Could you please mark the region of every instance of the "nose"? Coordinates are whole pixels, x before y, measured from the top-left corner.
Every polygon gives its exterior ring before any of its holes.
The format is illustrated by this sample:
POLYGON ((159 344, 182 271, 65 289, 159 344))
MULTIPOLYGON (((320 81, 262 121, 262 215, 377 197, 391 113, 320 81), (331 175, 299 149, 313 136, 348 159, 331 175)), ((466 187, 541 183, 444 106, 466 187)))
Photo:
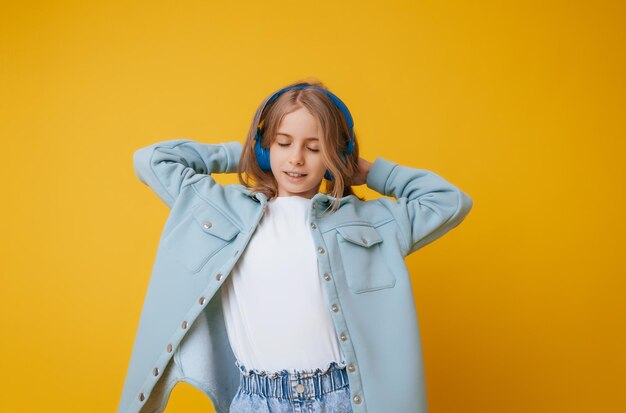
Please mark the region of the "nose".
POLYGON ((302 164, 304 161, 302 154, 302 149, 297 147, 294 147, 294 148, 290 155, 290 163, 293 164, 302 164))

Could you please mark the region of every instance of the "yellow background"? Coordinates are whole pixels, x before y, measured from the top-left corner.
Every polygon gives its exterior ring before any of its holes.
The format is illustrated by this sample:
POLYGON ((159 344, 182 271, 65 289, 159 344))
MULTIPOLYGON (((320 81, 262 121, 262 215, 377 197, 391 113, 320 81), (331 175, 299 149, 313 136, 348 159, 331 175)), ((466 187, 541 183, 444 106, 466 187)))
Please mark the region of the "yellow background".
MULTIPOLYGON (((114 412, 117 408, 157 244, 169 209, 136 178, 131 161, 134 150, 157 141, 185 137, 210 143, 244 139, 256 107, 266 95, 290 82, 311 76, 319 78, 349 105, 364 158, 372 161, 378 156, 406 165, 433 170, 468 193, 475 203, 467 219, 443 238, 408 257, 422 332, 430 413, 466 412, 626 412, 626 347, 624 178, 625 10, 620 1, 418 1, 318 1, 314 3, 269 0, 244 2, 40 2, 3 2, 1 32, 2 246, 0 301, 2 365, 0 412, 114 412)), ((212 412, 210 399, 183 382, 173 390, 167 412, 212 412)), ((380 196, 363 186, 356 191, 370 199, 380 196)), ((236 183, 236 175, 219 175, 220 183, 236 183)))

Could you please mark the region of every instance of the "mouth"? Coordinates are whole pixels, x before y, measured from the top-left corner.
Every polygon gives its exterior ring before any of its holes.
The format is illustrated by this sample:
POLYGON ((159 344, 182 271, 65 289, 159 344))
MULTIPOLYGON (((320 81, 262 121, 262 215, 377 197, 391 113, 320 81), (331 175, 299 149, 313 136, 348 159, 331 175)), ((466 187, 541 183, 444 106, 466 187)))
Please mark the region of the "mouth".
POLYGON ((291 180, 294 181, 298 181, 303 179, 308 175, 306 174, 301 174, 288 172, 284 171, 285 175, 291 180))
POLYGON ((291 172, 284 171, 284 173, 288 175, 288 176, 295 177, 302 177, 308 175, 306 174, 291 172))

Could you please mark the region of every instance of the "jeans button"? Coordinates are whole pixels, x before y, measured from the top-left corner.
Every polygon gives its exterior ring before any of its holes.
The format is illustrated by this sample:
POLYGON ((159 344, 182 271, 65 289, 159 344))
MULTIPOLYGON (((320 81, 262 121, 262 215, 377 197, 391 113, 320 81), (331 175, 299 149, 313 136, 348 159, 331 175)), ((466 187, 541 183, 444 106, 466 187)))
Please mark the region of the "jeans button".
POLYGON ((299 383, 299 384, 296 385, 295 388, 296 391, 301 394, 302 393, 303 393, 305 389, 304 385, 303 385, 299 383))

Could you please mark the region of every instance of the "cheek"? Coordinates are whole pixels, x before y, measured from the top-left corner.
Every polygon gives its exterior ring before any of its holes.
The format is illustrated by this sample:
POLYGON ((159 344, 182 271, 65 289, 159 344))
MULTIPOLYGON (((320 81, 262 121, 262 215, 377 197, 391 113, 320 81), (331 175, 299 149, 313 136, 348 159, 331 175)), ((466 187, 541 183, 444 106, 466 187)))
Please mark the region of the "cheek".
POLYGON ((282 155, 281 157, 281 152, 279 149, 275 149, 273 147, 270 151, 270 162, 277 163, 281 162, 283 157, 282 155))
POLYGON ((314 164, 315 166, 316 173, 319 175, 323 175, 325 173, 326 169, 323 162, 321 156, 316 159, 314 164))

